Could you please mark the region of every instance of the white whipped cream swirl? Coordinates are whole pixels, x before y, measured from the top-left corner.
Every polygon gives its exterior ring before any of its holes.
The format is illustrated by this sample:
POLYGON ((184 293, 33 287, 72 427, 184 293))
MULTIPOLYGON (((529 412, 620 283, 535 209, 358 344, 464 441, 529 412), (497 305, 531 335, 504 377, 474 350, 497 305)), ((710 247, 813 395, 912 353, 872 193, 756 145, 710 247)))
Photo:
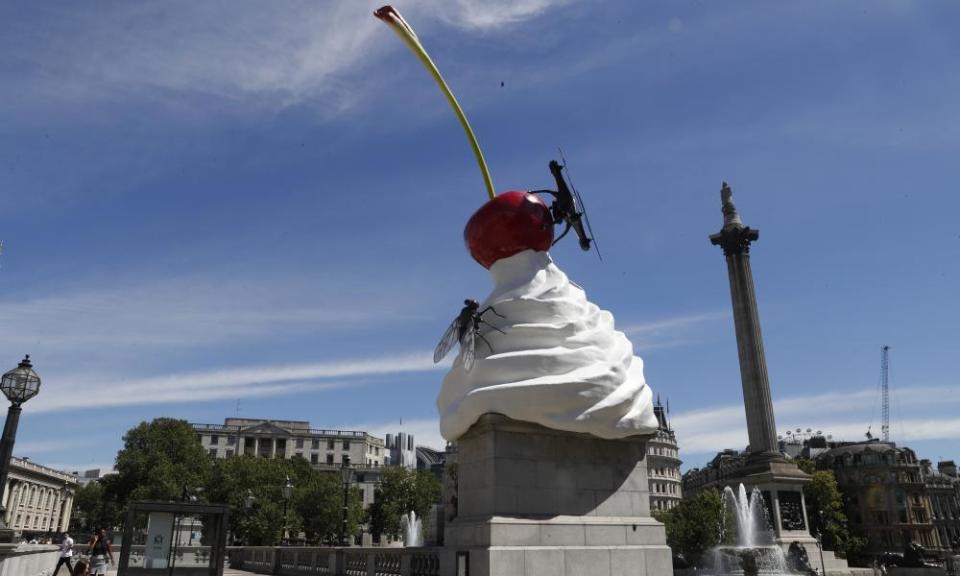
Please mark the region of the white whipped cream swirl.
POLYGON ((652 408, 652 394, 644 379, 642 359, 634 356, 632 344, 623 333, 615 330, 612 314, 587 301, 584 291, 567 277, 553 262, 548 253, 528 250, 496 262, 489 269, 496 287, 479 309, 492 305, 501 318, 489 310, 482 318, 504 333, 481 324, 481 333, 490 345, 476 339, 476 361, 471 371, 464 371, 462 356, 458 355, 444 380, 437 403, 441 418, 441 434, 449 441, 457 440, 483 413, 501 413, 513 419, 537 423, 553 429, 587 433, 603 438, 619 438, 656 431, 657 424, 652 408))

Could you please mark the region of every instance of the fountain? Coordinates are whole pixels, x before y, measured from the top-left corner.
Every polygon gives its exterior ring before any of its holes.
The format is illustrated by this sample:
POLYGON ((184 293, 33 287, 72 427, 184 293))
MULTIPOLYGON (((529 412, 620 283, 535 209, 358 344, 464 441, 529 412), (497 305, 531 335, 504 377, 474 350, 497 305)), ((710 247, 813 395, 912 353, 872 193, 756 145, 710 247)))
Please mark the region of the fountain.
POLYGON ((419 547, 423 545, 422 526, 421 520, 417 517, 415 512, 412 510, 405 515, 401 517, 401 525, 403 532, 403 542, 405 547, 419 547))
POLYGON ((785 574, 789 572, 783 550, 776 544, 761 492, 755 487, 749 498, 745 486, 741 483, 736 494, 730 486, 724 489, 722 500, 723 514, 720 537, 721 544, 709 552, 712 566, 709 570, 710 574, 754 576, 763 575, 785 574))

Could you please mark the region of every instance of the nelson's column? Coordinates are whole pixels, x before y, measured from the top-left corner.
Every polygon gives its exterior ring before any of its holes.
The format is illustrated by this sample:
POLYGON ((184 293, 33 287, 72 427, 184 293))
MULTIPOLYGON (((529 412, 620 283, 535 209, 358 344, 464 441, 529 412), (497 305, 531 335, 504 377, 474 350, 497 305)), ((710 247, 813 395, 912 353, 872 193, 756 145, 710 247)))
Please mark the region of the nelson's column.
MULTIPOLYGON (((731 294, 749 442, 741 468, 723 480, 724 484, 735 488, 742 482, 750 491, 754 486, 762 491, 778 543, 785 548, 795 541, 806 546, 812 565, 820 565, 816 539, 811 536, 802 489, 811 477, 785 458, 779 450, 771 395, 750 261, 750 245, 759 238, 759 231, 744 225, 734 204, 730 187, 723 182, 721 193, 724 222, 721 231, 710 236, 711 244, 721 246, 726 258, 731 294)), ((824 562, 829 573, 848 572, 846 562, 835 558, 832 553, 825 552, 824 562)))

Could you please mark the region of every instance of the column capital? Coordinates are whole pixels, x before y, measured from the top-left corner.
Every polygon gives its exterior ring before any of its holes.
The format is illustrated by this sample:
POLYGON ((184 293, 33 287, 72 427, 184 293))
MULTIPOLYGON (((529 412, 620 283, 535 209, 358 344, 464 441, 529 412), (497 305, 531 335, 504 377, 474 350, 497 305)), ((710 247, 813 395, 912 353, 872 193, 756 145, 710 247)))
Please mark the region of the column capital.
POLYGON ((742 254, 749 254, 750 243, 757 240, 759 236, 759 231, 746 226, 742 226, 737 227, 725 228, 719 232, 709 236, 711 244, 721 246, 726 256, 742 254))
POLYGON ((727 183, 723 181, 721 191, 722 210, 724 221, 721 231, 709 237, 713 245, 720 245, 723 249, 726 256, 749 253, 750 243, 757 240, 759 236, 759 231, 744 225, 733 201, 732 190, 727 183))

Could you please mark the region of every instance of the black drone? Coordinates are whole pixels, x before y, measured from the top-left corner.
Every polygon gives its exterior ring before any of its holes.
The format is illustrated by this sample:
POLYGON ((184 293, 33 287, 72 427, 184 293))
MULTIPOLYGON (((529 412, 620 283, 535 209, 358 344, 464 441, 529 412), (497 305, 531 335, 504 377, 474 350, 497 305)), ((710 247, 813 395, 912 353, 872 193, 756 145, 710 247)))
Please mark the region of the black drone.
POLYGON ((564 224, 564 231, 553 241, 554 245, 565 237, 572 228, 578 237, 580 247, 584 251, 589 251, 592 245, 596 249, 598 257, 602 260, 582 199, 572 183, 569 188, 562 172, 565 167, 553 159, 549 164, 549 168, 557 184, 557 191, 549 190, 536 190, 531 193, 538 194, 548 194, 554 198, 550 208, 551 217, 554 225, 564 224))

